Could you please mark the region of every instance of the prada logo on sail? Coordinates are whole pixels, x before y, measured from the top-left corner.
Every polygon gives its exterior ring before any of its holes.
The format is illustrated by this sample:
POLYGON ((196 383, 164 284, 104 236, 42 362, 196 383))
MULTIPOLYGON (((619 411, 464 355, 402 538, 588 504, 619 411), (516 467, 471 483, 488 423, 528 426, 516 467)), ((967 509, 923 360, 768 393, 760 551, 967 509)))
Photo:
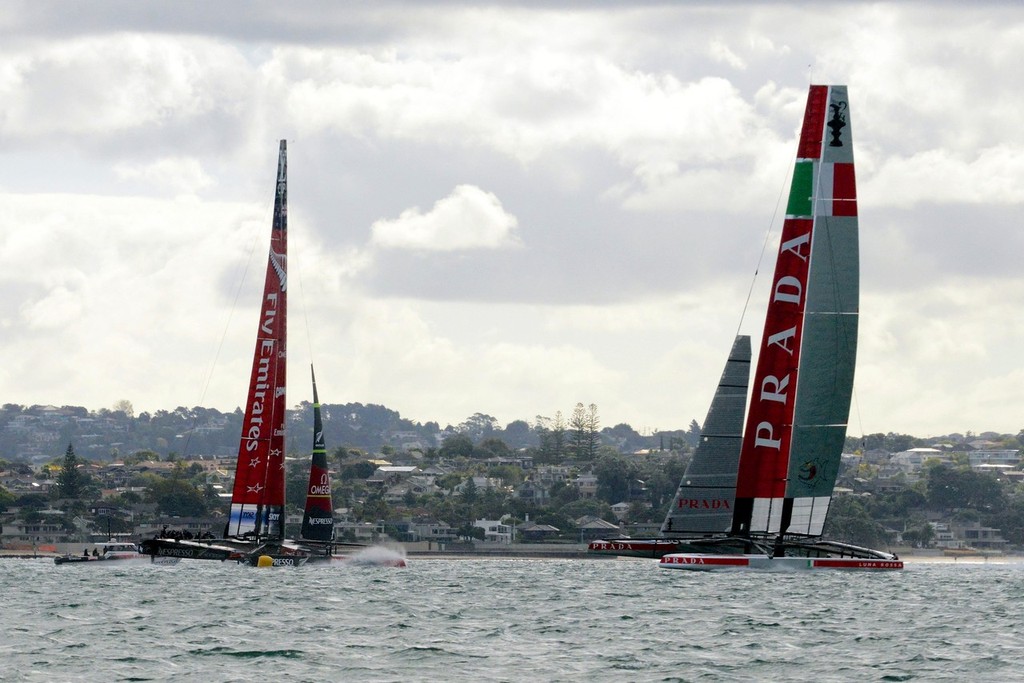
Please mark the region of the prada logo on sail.
POLYGON ((770 310, 762 352, 765 361, 761 366, 757 399, 757 422, 753 435, 753 447, 781 450, 783 439, 778 426, 792 422, 787 417, 795 376, 799 345, 800 315, 803 309, 807 268, 810 259, 811 221, 787 220, 787 227, 795 228, 806 226, 808 231, 788 238, 780 246, 778 271, 770 303, 770 310))
POLYGON ((679 498, 676 505, 680 509, 697 509, 720 510, 727 510, 732 508, 728 499, 685 499, 679 498))

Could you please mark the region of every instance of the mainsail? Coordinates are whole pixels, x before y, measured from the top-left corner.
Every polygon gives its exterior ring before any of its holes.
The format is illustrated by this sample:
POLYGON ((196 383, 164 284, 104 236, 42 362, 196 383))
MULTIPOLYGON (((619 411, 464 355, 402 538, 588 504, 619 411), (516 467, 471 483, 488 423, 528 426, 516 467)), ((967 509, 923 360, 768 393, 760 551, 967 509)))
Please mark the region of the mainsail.
POLYGON ((795 167, 745 429, 736 490, 736 510, 732 531, 735 535, 768 534, 821 535, 840 463, 852 393, 858 322, 858 225, 851 128, 846 86, 811 86, 806 108, 795 167))
POLYGON ((287 173, 286 140, 280 140, 274 212, 262 307, 247 398, 228 522, 225 537, 284 539, 285 467, 286 358, 287 276, 287 173))
POLYGON ((331 542, 333 538, 334 520, 330 479, 328 470, 321 412, 316 386, 315 374, 311 365, 313 397, 314 440, 310 472, 306 495, 305 510, 301 530, 301 537, 308 540, 331 542))

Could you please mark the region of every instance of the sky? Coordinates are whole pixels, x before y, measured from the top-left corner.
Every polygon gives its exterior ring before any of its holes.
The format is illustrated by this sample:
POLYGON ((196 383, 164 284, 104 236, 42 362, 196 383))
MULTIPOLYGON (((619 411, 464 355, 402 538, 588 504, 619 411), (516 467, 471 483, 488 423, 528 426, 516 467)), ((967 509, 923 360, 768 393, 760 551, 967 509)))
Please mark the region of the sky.
POLYGON ((1024 199, 1024 9, 1019 3, 547 2, 484 5, 458 2, 60 2, 7 0, 0 13, 0 403, 86 406, 94 411, 130 400, 136 413, 196 405, 231 411, 245 402, 269 237, 278 139, 289 141, 289 406, 310 400, 308 365, 313 361, 323 403, 380 403, 414 421, 456 425, 479 412, 506 424, 595 404, 603 427, 626 423, 645 434, 702 422, 735 333, 759 336, 807 87, 811 83, 848 84, 857 169, 861 238, 861 333, 849 434, 1017 433, 1024 425, 1024 239, 1021 234, 1024 199))

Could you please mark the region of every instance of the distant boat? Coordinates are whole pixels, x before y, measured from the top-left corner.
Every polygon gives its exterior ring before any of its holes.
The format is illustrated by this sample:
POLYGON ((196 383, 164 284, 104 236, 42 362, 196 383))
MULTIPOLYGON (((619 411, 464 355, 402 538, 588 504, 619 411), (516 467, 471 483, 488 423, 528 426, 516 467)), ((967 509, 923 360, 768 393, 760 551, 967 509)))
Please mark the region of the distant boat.
POLYGON ((590 543, 592 553, 656 557, 668 569, 902 569, 903 563, 894 554, 823 539, 822 534, 840 464, 852 394, 857 338, 859 283, 857 209, 849 103, 845 86, 810 86, 753 387, 754 393, 743 425, 751 355, 749 337, 737 336, 709 411, 700 443, 681 481, 657 539, 612 539, 590 543))
POLYGON ((170 557, 148 557, 140 554, 138 546, 134 543, 118 541, 109 541, 92 544, 95 545, 91 554, 86 547, 81 555, 68 553, 54 558, 55 564, 60 565, 70 564, 79 565, 85 563, 107 562, 114 561, 119 563, 132 562, 143 562, 161 564, 173 564, 178 562, 178 558, 170 557))
POLYGON ((237 561, 258 566, 298 566, 306 563, 331 560, 337 545, 333 541, 333 515, 320 409, 313 374, 314 416, 314 445, 301 539, 296 540, 285 537, 285 458, 287 339, 287 157, 286 140, 280 140, 274 211, 265 283, 227 525, 221 538, 199 539, 154 538, 142 541, 140 552, 156 557, 237 561))

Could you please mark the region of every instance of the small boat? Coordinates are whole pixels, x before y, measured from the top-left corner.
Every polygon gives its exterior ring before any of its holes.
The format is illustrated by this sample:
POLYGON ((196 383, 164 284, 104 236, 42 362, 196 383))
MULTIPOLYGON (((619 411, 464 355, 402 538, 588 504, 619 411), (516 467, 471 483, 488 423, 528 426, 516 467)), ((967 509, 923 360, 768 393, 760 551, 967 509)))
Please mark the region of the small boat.
POLYGON ((54 558, 54 562, 58 565, 113 561, 121 563, 128 562, 142 562, 162 564, 175 564, 179 559, 171 557, 163 558, 150 557, 140 553, 139 546, 133 543, 113 541, 102 543, 95 543, 92 554, 86 548, 81 555, 67 554, 54 558))
POLYGON ((810 86, 754 381, 748 383, 751 354, 750 337, 737 335, 710 408, 698 446, 667 513, 659 539, 613 539, 590 543, 591 553, 659 557, 662 568, 694 570, 751 569, 805 570, 818 569, 896 570, 904 566, 895 554, 824 539, 822 534, 838 473, 850 409, 856 355, 859 293, 857 209, 849 103, 846 86, 810 86), (749 385, 755 390, 743 420, 749 385))

